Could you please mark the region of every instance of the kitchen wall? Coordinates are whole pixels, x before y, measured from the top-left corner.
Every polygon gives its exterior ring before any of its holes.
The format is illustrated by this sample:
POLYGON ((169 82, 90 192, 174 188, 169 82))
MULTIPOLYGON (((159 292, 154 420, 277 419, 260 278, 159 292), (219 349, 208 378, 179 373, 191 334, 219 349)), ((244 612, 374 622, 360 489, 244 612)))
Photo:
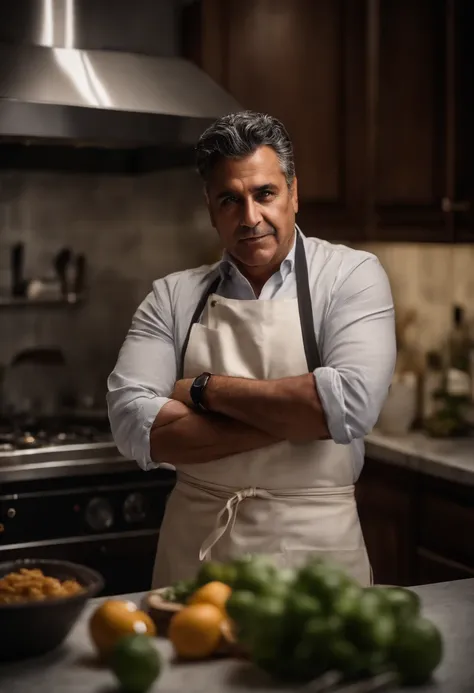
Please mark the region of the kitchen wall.
POLYGON ((452 306, 457 303, 466 309, 466 317, 472 323, 474 319, 474 245, 418 244, 414 243, 371 243, 358 246, 376 254, 387 271, 391 284, 398 316, 402 318, 410 309, 416 312, 415 320, 410 327, 407 336, 408 345, 421 354, 430 349, 438 349, 445 339, 452 322, 452 306))
POLYGON ((27 347, 57 345, 65 351, 72 384, 81 395, 95 394, 103 401, 106 376, 112 367, 134 310, 150 289, 153 280, 168 273, 207 262, 215 253, 216 237, 209 224, 197 174, 191 169, 173 169, 143 177, 69 175, 31 172, 19 173, 0 173, 0 289, 10 285, 9 250, 11 245, 20 240, 26 244, 26 275, 30 278, 52 274, 52 257, 65 245, 86 255, 89 265, 87 303, 73 308, 55 307, 0 307, 0 365, 7 365, 18 351, 27 347))
MULTIPOLYGON (((30 277, 51 274, 53 256, 65 244, 86 255, 89 265, 87 303, 70 309, 60 307, 0 308, 0 365, 8 365, 18 351, 27 347, 58 345, 66 354, 72 388, 82 395, 94 394, 102 403, 107 375, 111 369, 135 308, 150 289, 153 280, 170 272, 212 261, 216 251, 216 239, 207 217, 198 178, 192 169, 174 169, 143 177, 90 176, 27 172, 0 173, 0 289, 10 284, 9 247, 20 239, 26 244, 26 274, 30 277)), ((398 312, 415 309, 416 321, 409 333, 409 341, 421 350, 438 347, 450 326, 451 306, 456 300, 474 313, 471 298, 474 294, 474 247, 386 243, 359 246, 376 253, 389 274, 398 312)))

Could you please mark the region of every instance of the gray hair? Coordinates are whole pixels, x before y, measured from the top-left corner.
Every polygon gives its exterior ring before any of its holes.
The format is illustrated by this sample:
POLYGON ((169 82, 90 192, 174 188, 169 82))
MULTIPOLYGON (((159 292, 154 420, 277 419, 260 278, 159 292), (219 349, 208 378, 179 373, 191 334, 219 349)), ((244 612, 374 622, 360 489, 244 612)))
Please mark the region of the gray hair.
POLYGON ((289 188, 295 176, 293 145, 283 124, 278 120, 270 115, 249 111, 243 111, 224 116, 211 125, 200 137, 196 149, 196 160, 198 172, 206 184, 214 167, 220 158, 239 158, 249 156, 262 146, 269 146, 276 152, 289 188))

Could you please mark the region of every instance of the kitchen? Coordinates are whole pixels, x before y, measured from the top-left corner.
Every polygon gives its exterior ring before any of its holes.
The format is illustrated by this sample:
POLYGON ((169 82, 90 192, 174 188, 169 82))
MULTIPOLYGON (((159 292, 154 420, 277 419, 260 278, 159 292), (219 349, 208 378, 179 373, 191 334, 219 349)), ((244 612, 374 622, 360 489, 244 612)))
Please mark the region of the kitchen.
MULTIPOLYGON (((429 352, 445 353, 455 304, 464 308, 466 321, 472 322, 472 198, 474 193, 472 163, 472 49, 467 31, 473 10, 467 1, 404 2, 228 2, 195 2, 142 4, 151 21, 143 23, 136 5, 131 17, 122 3, 112 23, 107 14, 108 42, 101 44, 102 36, 87 36, 87 11, 83 16, 85 48, 109 47, 163 57, 184 54, 224 88, 214 118, 234 102, 282 117, 294 139, 302 200, 299 222, 304 232, 373 251, 389 274, 399 319, 399 371, 378 429, 368 437, 366 465, 358 486, 360 515, 377 582, 416 586, 474 576, 474 556, 468 530, 474 525, 473 445, 470 436, 440 438, 427 435, 420 420, 421 373, 429 352), (182 20, 173 19, 178 3, 182 20), (406 398, 397 406, 395 392, 406 398)), ((157 276, 216 260, 218 251, 188 150, 206 119, 188 119, 181 130, 163 121, 160 146, 135 149, 122 136, 129 126, 124 119, 106 123, 101 133, 94 132, 89 119, 83 119, 83 132, 66 131, 78 123, 65 117, 57 133, 49 109, 43 118, 34 110, 34 122, 4 110, 0 184, 0 287, 0 357, 2 384, 0 556, 5 560, 29 556, 67 559, 92 566, 107 578, 104 596, 148 590, 157 538, 166 500, 174 482, 172 470, 157 470, 144 477, 133 462, 121 458, 108 433, 105 410, 105 384, 133 312, 157 276), (56 263, 64 250, 85 261, 79 290, 63 290, 56 263), (23 271, 12 271, 14 246, 23 254, 23 271), (53 446, 34 447, 41 438, 49 437, 53 446), (39 404, 44 413, 39 422, 31 413, 39 404), (189 147, 168 147, 182 138, 189 147), (17 424, 12 442, 11 412, 17 424)), ((1 22, 0 43, 10 45, 24 37, 29 25, 1 22)), ((37 40, 40 45, 67 45, 67 26, 37 40)), ((22 100, 28 85, 26 81, 7 97, 22 100)), ((35 3, 17 3, 17 21, 35 3)), ((101 27, 99 2, 93 24, 101 27)), ((43 2, 43 9, 65 5, 43 2)))

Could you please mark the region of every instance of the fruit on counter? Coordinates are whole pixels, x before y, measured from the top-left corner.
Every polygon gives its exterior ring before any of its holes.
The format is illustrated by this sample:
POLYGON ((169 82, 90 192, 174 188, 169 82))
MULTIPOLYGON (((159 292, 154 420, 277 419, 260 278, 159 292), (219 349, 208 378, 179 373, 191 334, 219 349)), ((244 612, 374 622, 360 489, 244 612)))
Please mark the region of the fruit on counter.
POLYGON ((162 598, 168 601, 176 603, 186 603, 191 595, 193 594, 197 587, 197 583, 196 580, 184 580, 178 582, 171 586, 163 590, 161 594, 162 598))
POLYGON ((110 666, 122 687, 127 693, 146 693, 162 671, 162 660, 152 638, 145 635, 137 635, 133 634, 122 637, 112 650, 110 658, 110 666))
POLYGON ((411 621, 406 621, 401 625, 392 649, 391 655, 403 684, 410 685, 420 685, 428 681, 432 673, 442 660, 443 652, 443 642, 440 632, 433 623, 424 618, 418 618, 411 621))
POLYGON ((217 581, 212 581, 197 589, 188 600, 188 604, 197 604, 201 603, 214 605, 220 609, 224 615, 226 612, 226 603, 232 592, 230 585, 217 581))
POLYGON ((197 603, 185 607, 175 614, 171 619, 168 631, 168 636, 178 657, 185 659, 202 659, 211 656, 217 649, 221 642, 225 617, 221 609, 213 604, 197 603))
POLYGON ((120 639, 126 635, 133 634, 138 634, 146 636, 156 636, 156 626, 148 614, 142 611, 131 601, 118 600, 110 599, 101 604, 93 613, 89 623, 89 629, 90 635, 101 658, 107 658, 120 639))
POLYGON ((203 563, 197 575, 196 582, 196 587, 200 587, 212 581, 222 582, 232 587, 235 579, 236 569, 234 562, 222 563, 215 561, 208 561, 203 563))

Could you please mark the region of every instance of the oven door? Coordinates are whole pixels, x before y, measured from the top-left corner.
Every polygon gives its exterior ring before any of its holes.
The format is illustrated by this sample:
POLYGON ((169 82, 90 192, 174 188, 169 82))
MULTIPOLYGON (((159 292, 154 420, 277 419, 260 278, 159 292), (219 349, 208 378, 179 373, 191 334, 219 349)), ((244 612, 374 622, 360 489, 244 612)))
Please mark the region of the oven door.
POLYGON ((43 558, 65 560, 86 565, 98 571, 105 579, 105 588, 100 596, 108 596, 150 590, 159 532, 156 528, 111 534, 23 543, 0 547, 0 562, 27 558, 43 558))

